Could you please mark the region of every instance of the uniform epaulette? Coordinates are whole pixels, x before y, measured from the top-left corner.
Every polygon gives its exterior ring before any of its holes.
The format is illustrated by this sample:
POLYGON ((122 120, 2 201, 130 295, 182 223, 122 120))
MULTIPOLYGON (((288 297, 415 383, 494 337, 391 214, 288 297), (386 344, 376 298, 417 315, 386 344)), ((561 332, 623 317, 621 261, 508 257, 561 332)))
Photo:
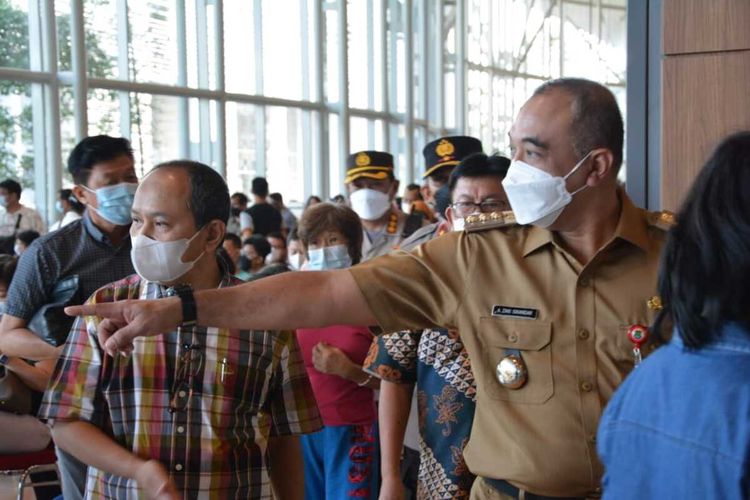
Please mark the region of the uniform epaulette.
POLYGON ((649 225, 656 227, 664 231, 669 231, 676 223, 676 219, 675 214, 669 211, 660 211, 658 212, 649 212, 647 218, 649 225))
POLYGON ((465 232, 470 233, 491 229, 512 226, 517 224, 514 213, 511 211, 504 211, 498 212, 477 214, 466 217, 465 222, 465 232))

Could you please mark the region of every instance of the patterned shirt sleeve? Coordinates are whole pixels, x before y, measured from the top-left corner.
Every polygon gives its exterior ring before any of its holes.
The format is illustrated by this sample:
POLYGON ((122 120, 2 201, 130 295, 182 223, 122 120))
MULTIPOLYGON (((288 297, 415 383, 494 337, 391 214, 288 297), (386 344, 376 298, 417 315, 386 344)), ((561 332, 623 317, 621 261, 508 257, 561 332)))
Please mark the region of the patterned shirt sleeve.
POLYGON ((6 308, 5 313, 24 320, 30 320, 38 309, 49 302, 51 292, 58 277, 58 270, 53 259, 49 258, 46 247, 38 239, 23 253, 19 260, 18 267, 8 290, 6 308))
POLYGON ((416 382, 417 376, 417 352, 421 331, 403 331, 378 336, 374 338, 363 366, 363 370, 389 382, 412 384, 416 382))
MULTIPOLYGON (((104 355, 96 337, 96 322, 94 317, 78 317, 75 322, 61 355, 53 372, 39 411, 39 418, 48 420, 75 421, 80 420, 99 424, 108 412, 100 387, 100 382, 104 365, 104 355)), ((97 296, 104 291, 100 291, 87 301, 87 305, 97 303, 97 296)))
POLYGON ((271 436, 276 436, 312 433, 322 428, 322 422, 296 337, 292 332, 278 332, 276 341, 279 352, 279 359, 269 395, 270 401, 270 414, 272 423, 271 436))

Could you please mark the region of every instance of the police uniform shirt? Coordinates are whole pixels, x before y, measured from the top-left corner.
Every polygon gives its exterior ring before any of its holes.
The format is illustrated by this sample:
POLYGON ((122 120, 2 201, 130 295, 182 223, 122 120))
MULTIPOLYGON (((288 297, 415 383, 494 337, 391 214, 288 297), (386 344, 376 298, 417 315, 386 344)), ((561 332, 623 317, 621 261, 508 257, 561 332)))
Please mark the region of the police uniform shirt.
POLYGON ((627 334, 630 324, 651 324, 654 313, 646 303, 655 295, 658 258, 666 233, 657 216, 638 208, 621 192, 622 210, 614 237, 584 267, 557 243, 552 232, 531 226, 515 226, 476 232, 451 233, 423 245, 411 253, 399 251, 350 270, 384 332, 431 327, 445 327, 459 330, 471 359, 477 383, 477 406, 471 438, 464 455, 473 474, 507 481, 527 491, 546 496, 585 496, 598 490, 602 470, 594 443, 599 418, 608 399, 635 363, 627 334), (520 352, 529 374, 524 386, 513 391, 499 384, 496 377, 496 366, 509 350, 520 352))
POLYGON ((397 212, 391 209, 388 222, 386 222, 385 226, 372 241, 367 231, 363 229, 362 257, 362 261, 366 261, 386 254, 398 248, 403 240, 403 236, 404 226, 406 222, 407 216, 401 212, 397 212))

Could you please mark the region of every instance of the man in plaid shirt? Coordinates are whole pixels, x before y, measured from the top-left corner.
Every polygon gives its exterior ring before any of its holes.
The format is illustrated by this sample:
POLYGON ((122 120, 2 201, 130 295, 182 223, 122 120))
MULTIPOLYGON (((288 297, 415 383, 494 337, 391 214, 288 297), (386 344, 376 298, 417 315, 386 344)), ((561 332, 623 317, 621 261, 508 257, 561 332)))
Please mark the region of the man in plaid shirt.
MULTIPOLYGON (((322 426, 296 340, 291 332, 245 331, 186 325, 164 335, 136 341, 129 356, 110 357, 104 352, 97 338, 97 327, 108 320, 89 316, 76 321, 54 372, 39 415, 50 422, 56 443, 90 466, 85 495, 92 498, 132 498, 144 494, 150 498, 272 498, 303 498, 302 461, 297 435, 316 431, 322 426)), ((133 205, 133 262, 138 274, 101 288, 87 301, 92 304, 132 299, 159 299, 174 290, 185 293, 185 284, 196 290, 222 288, 239 283, 227 273, 215 254, 223 240, 230 207, 227 185, 217 172, 199 163, 180 161, 157 166, 140 184, 133 205)))

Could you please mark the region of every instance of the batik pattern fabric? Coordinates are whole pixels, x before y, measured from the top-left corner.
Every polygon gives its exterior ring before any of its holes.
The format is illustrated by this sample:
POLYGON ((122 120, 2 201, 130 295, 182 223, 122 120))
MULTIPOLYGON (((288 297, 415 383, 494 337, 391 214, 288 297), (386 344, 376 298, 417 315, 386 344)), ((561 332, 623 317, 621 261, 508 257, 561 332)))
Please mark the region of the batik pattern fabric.
POLYGON ((363 368, 389 382, 416 384, 420 434, 420 464, 418 488, 418 498, 431 499, 445 499, 468 498, 474 477, 467 469, 463 456, 463 451, 468 441, 474 414, 476 395, 476 386, 468 356, 457 332, 444 329, 429 329, 418 332, 407 331, 382 335, 373 342, 363 368))

